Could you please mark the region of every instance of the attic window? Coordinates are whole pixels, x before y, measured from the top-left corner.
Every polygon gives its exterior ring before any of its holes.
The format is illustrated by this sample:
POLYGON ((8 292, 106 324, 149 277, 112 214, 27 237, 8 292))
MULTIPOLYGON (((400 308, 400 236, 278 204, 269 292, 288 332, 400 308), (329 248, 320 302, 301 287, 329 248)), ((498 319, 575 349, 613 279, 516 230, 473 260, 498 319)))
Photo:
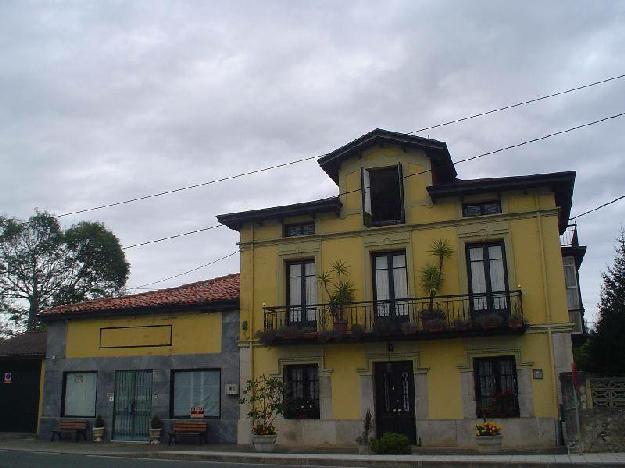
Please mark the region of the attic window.
POLYGON ((307 235, 311 235, 315 233, 315 225, 313 221, 301 223, 293 224, 286 224, 284 227, 284 237, 290 237, 307 235))
POLYGON ((401 165, 380 168, 362 169, 362 188, 364 221, 365 225, 381 225, 403 223, 404 219, 403 198, 403 181, 401 165))
POLYGON ((467 217, 488 215, 501 213, 501 205, 499 199, 494 201, 485 202, 477 203, 468 203, 463 205, 463 216, 467 217))

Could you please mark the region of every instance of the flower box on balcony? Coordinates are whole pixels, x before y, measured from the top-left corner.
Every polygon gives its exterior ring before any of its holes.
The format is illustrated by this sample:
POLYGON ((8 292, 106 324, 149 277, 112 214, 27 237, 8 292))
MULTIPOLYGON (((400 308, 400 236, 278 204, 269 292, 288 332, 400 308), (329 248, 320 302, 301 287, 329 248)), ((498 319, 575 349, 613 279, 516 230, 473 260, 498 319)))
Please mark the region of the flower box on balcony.
POLYGON ((429 332, 437 332, 445 330, 447 327, 446 316, 445 312, 440 310, 434 309, 434 310, 423 312, 421 318, 423 330, 429 332))

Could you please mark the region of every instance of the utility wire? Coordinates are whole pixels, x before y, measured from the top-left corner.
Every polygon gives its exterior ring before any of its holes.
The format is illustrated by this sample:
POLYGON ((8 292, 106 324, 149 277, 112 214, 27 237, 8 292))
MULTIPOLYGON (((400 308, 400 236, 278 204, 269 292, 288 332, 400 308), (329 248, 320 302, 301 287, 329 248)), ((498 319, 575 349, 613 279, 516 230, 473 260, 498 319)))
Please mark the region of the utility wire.
POLYGON ((300 163, 318 158, 319 156, 315 155, 263 168, 264 169, 257 169, 235 175, 220 178, 180 187, 138 197, 121 201, 114 202, 94 207, 63 213, 56 216, 59 217, 64 217, 77 214, 94 211, 121 205, 127 205, 135 202, 172 194, 183 191, 202 187, 217 183, 236 179, 240 177, 246 176, 300 163))
MULTIPOLYGON (((97 206, 64 213, 57 215, 59 217, 64 217, 77 214, 99 210, 116 206, 126 205, 140 201, 169 195, 183 191, 194 189, 263 172, 312 160, 317 159, 322 155, 315 155, 275 165, 238 174, 171 189, 156 193, 139 196, 126 200, 113 202, 97 206)), ((625 78, 625 74, 614 76, 590 83, 584 84, 562 91, 560 91, 537 98, 523 101, 510 105, 498 108, 427 127, 407 133, 408 134, 414 134, 440 127, 446 126, 481 117, 505 110, 537 102, 560 95, 562 95, 625 78)))
MULTIPOLYGON (((515 148, 545 140, 557 135, 566 134, 579 129, 605 122, 609 120, 622 117, 625 113, 624 112, 593 121, 581 124, 570 128, 552 133, 539 137, 506 146, 452 162, 454 166, 481 158, 494 155, 515 148)), ((157 243, 218 228, 223 227, 222 223, 215 225, 183 233, 138 243, 123 247, 124 251, 128 249, 157 243)), ((402 176, 405 179, 418 175, 424 174, 432 171, 432 169, 426 169, 421 171, 402 176)), ((341 192, 336 196, 344 196, 353 193, 359 192, 363 189, 360 187, 353 190, 341 192)), ((615 200, 609 203, 617 201, 615 200)))
POLYGON ((132 287, 127 289, 154 289, 152 288, 146 288, 149 286, 164 282, 173 279, 186 275, 219 262, 233 256, 238 253, 238 250, 218 258, 212 261, 198 266, 184 272, 180 273, 164 278, 155 281, 142 284, 136 287, 132 287))
POLYGON ((574 220, 599 210, 605 207, 615 203, 623 199, 625 199, 625 194, 623 194, 612 200, 608 202, 602 204, 594 208, 590 209, 568 219, 570 220, 574 220))
POLYGON ((422 128, 415 131, 408 132, 407 134, 414 134, 437 128, 459 123, 464 121, 482 117, 498 112, 537 102, 558 96, 581 90, 587 88, 607 83, 616 80, 625 78, 625 74, 614 76, 601 80, 590 83, 583 84, 563 91, 559 91, 536 98, 518 102, 510 105, 471 115, 469 115, 442 123, 422 128))
MULTIPOLYGON (((174 275, 152 282, 146 283, 136 287, 132 287, 127 289, 153 289, 146 287, 153 285, 183 276, 191 273, 226 259, 238 253, 238 251, 234 251, 224 256, 205 264, 200 265, 194 268, 178 274, 174 275)), ((624 194, 608 202, 602 204, 594 208, 581 213, 573 217, 569 218, 569 220, 573 220, 599 210, 605 207, 615 203, 620 200, 625 199, 625 194, 624 194)))
POLYGON ((194 230, 170 236, 163 237, 158 239, 151 240, 122 247, 122 250, 125 250, 137 247, 143 246, 177 238, 191 235, 210 230, 220 228, 225 226, 221 224, 217 224, 219 225, 215 225, 194 230))
MULTIPOLYGON (((460 159, 452 162, 454 166, 481 158, 493 155, 529 144, 539 142, 558 135, 564 134, 587 127, 608 121, 608 120, 620 118, 625 115, 625 111, 621 113, 578 125, 567 129, 555 132, 539 137, 527 140, 489 151, 473 156, 460 159)), ((432 171, 432 169, 426 169, 421 171, 413 173, 403 176, 403 179, 427 173, 432 171)), ((363 188, 358 188, 350 191, 339 192, 338 196, 342 196, 353 193, 360 192, 363 188)))

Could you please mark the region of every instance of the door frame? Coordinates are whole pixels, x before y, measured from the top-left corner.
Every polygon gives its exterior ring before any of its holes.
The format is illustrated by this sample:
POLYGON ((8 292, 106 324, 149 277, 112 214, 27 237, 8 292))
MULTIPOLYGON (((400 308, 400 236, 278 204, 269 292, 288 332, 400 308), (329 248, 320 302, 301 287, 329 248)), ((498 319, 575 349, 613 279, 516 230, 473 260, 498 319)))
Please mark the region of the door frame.
MULTIPOLYGON (((113 371, 115 376, 114 381, 114 399, 112 419, 111 436, 111 441, 136 442, 140 442, 149 439, 149 432, 146 439, 115 439, 115 429, 116 411, 118 399, 117 390, 117 378, 118 372, 132 372, 136 375, 138 373, 143 372, 147 372, 151 373, 150 405, 150 415, 152 411, 153 395, 152 388, 153 390, 154 369, 116 369, 113 371)), ((136 379, 134 384, 135 394, 136 396, 136 379)))
POLYGON ((407 417, 411 420, 411 435, 404 432, 400 432, 407 436, 411 444, 415 444, 417 440, 416 415, 416 383, 414 377, 414 362, 410 360, 398 360, 396 361, 378 361, 373 363, 373 371, 372 375, 373 383, 373 400, 375 415, 375 431, 378 438, 382 436, 381 428, 382 424, 381 422, 382 414, 381 408, 378 407, 379 398, 378 379, 378 372, 383 371, 382 367, 391 364, 403 364, 409 366, 409 390, 408 388, 409 398, 410 413, 407 417))

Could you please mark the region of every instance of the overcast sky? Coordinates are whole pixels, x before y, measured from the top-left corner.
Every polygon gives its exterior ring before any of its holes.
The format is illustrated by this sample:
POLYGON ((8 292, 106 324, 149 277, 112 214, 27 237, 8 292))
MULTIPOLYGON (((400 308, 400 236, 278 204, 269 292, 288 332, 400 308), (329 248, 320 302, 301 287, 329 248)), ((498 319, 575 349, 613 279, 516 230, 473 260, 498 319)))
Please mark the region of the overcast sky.
MULTIPOLYGON (((0 213, 25 218, 37 207, 57 214, 238 173, 330 151, 376 127, 405 132, 625 72, 625 1, 500 2, 334 1, 196 2, 118 1, 34 2, 0 1, 0 213)), ((337 194, 337 188, 313 160, 305 163, 130 205, 62 218, 65 226, 84 219, 104 222, 126 245, 216 224, 216 214, 316 199, 337 194)), ((616 119, 457 167, 461 178, 500 176, 567 170, 577 170, 573 215, 622 194, 625 186, 625 119, 616 119)), ((454 160, 625 111, 624 79, 421 134, 446 141, 454 160)), ((128 287, 151 282, 210 261, 236 249, 237 233, 224 228, 126 251, 132 268, 128 287)), ((600 274, 612 260, 614 240, 625 217, 625 201, 580 219, 578 233, 589 249, 581 271, 582 293, 592 321, 599 295, 600 274)), ((238 255, 209 267, 158 286, 167 287, 238 271, 238 255)))

